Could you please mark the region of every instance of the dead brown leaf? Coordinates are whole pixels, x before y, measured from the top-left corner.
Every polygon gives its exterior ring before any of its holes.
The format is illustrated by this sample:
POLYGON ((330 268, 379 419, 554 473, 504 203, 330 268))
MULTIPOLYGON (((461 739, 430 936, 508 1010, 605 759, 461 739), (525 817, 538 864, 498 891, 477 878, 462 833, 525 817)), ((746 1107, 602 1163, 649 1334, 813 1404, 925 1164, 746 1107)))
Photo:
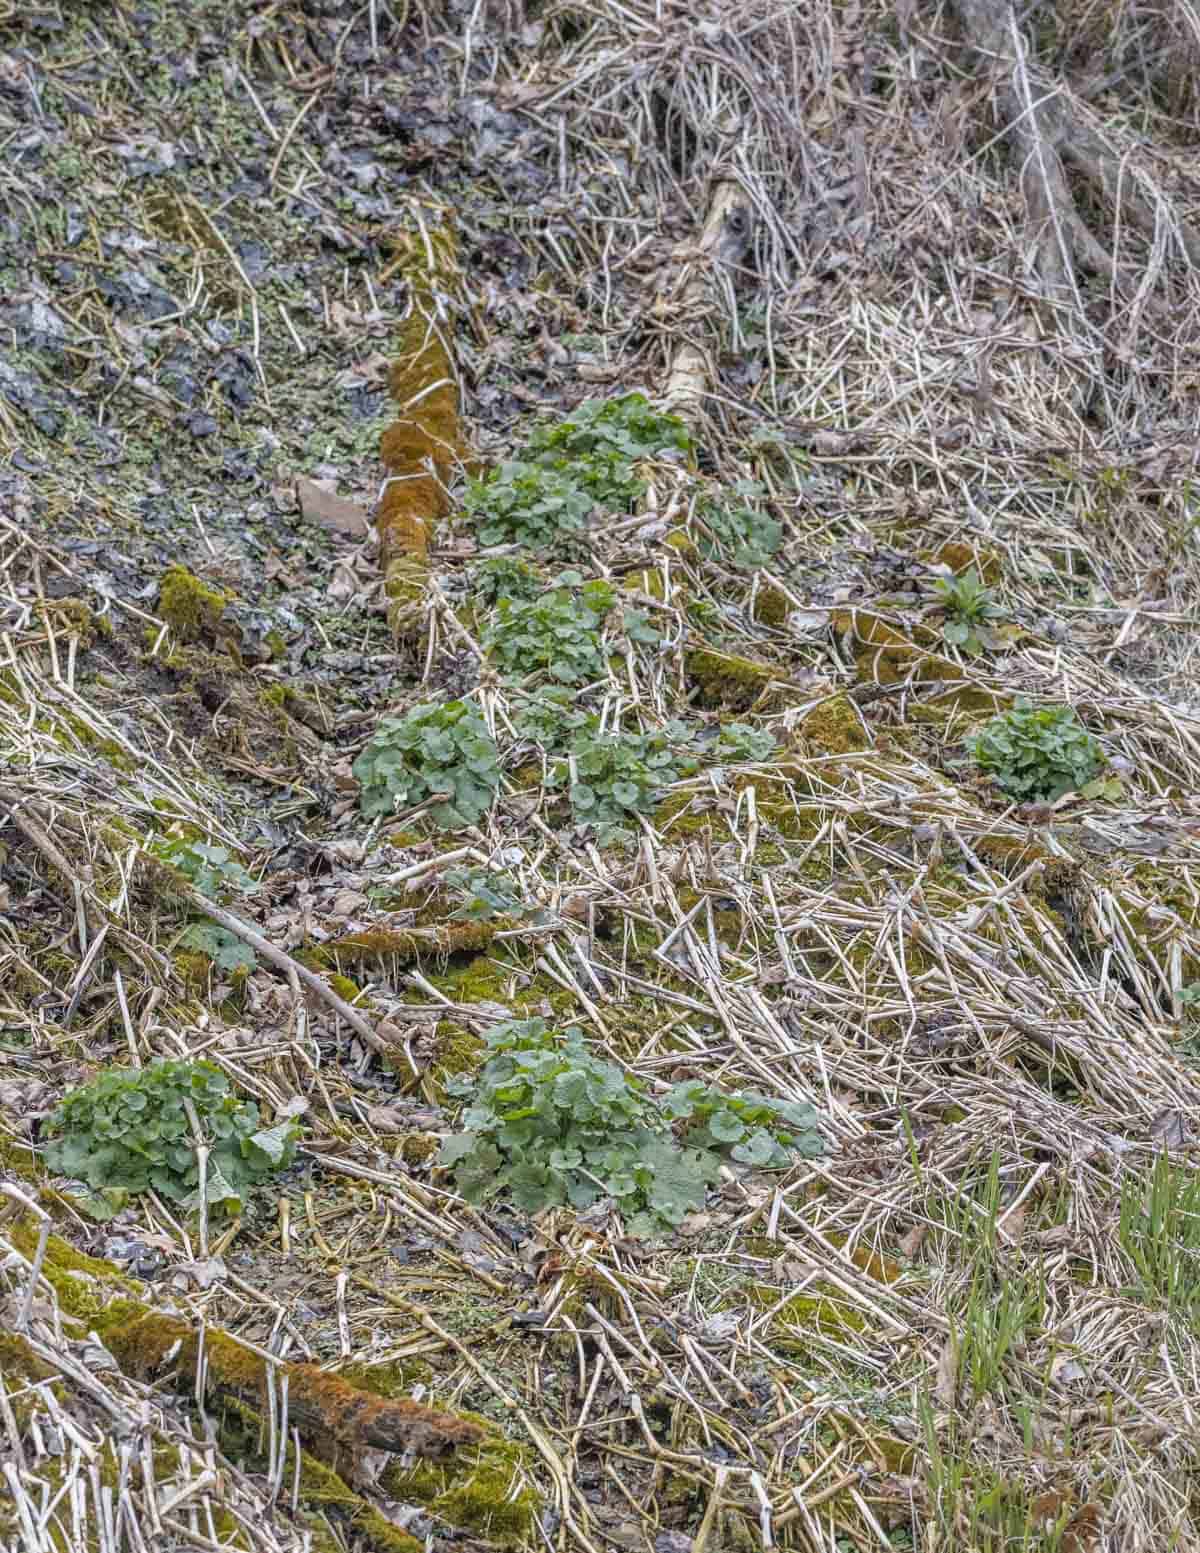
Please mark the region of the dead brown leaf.
POLYGON ((339 496, 318 482, 300 476, 296 482, 296 494, 304 517, 320 523, 325 527, 352 537, 361 537, 367 533, 370 527, 367 512, 357 504, 339 496))
POLYGON ((1096 1503, 1087 1503, 1079 1509, 1065 1529, 1060 1546, 1063 1553, 1092 1553, 1100 1546, 1102 1519, 1102 1508, 1096 1503))

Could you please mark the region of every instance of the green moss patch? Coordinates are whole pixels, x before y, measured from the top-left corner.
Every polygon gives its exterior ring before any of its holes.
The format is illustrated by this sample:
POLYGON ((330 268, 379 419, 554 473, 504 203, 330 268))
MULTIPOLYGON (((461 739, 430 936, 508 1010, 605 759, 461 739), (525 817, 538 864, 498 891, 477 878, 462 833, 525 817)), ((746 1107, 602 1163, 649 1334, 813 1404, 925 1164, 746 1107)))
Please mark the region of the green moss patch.
POLYGON ((770 665, 737 655, 706 648, 689 648, 685 655, 685 667, 689 683, 695 691, 698 703, 705 708, 747 711, 753 708, 761 710, 777 701, 782 687, 776 684, 776 672, 770 665))
POLYGON ((480 1446, 464 1451, 445 1464, 421 1462, 408 1471, 398 1464, 385 1470, 383 1485, 399 1499, 425 1507, 431 1514, 455 1529, 476 1535, 501 1548, 519 1548, 531 1539, 541 1498, 531 1474, 533 1459, 529 1448, 493 1433, 480 1446))
POLYGON ((230 596, 220 590, 209 587, 183 565, 169 567, 161 579, 157 607, 160 617, 169 624, 177 640, 186 644, 215 637, 230 596))

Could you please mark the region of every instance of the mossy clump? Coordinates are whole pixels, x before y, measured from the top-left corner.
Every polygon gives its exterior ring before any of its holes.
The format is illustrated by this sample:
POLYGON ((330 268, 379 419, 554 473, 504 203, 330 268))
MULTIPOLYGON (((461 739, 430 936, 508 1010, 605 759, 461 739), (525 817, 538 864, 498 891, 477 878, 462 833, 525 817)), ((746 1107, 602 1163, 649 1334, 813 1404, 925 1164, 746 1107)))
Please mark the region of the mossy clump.
MULTIPOLYGON (((344 1455, 353 1466, 365 1450, 412 1451, 425 1460, 441 1460, 485 1443, 486 1428, 465 1415, 432 1409, 405 1398, 386 1398, 361 1389, 340 1376, 311 1364, 282 1362, 276 1379, 286 1380, 295 1415, 310 1440, 336 1463, 344 1455)), ((104 1341, 125 1374, 144 1381, 157 1380, 165 1370, 180 1389, 190 1390, 202 1354, 208 1382, 224 1395, 260 1408, 267 1404, 269 1395, 268 1365, 260 1354, 219 1329, 208 1327, 202 1332, 180 1318, 139 1305, 123 1320, 104 1323, 104 1341)))
POLYGON ((467 455, 459 418, 456 377, 444 331, 439 324, 439 294, 454 290, 458 277, 457 239, 449 209, 429 210, 418 230, 397 232, 391 240, 396 256, 386 273, 402 272, 410 288, 410 311, 402 326, 398 353, 389 372, 389 389, 398 413, 381 438, 380 455, 389 472, 376 518, 389 603, 389 621, 397 635, 405 635, 419 619, 418 600, 428 577, 428 549, 437 526, 449 509, 448 491, 454 472, 467 455))
POLYGON ((479 1071, 484 1059, 486 1048, 483 1040, 461 1025, 448 1020, 438 1022, 434 1032, 431 1058, 426 1074, 428 1093, 439 1105, 446 1099, 446 1084, 450 1081, 479 1071))
POLYGON ((905 716, 907 723, 939 731, 946 732, 955 715, 955 709, 950 706, 909 701, 906 707, 905 716))
POLYGON ((188 644, 216 637, 229 597, 226 593, 208 586, 183 565, 174 565, 165 572, 160 582, 157 609, 161 618, 169 624, 177 640, 188 644))
MULTIPOLYGON (((387 600, 388 625, 397 641, 418 635, 424 621, 424 597, 432 574, 424 551, 419 549, 415 553, 397 548, 386 568, 384 589, 387 600)), ((419 515, 411 519, 405 538, 417 545, 427 542, 427 524, 434 520, 419 515)), ((404 529, 399 516, 394 513, 397 529, 404 529)))
MULTIPOLYGON (((848 639, 851 644, 878 646, 913 646, 913 639, 881 616, 868 610, 847 607, 832 611, 830 619, 831 628, 839 639, 848 639)), ((936 633, 918 626, 916 639, 929 647, 938 641, 936 633)))
POLYGON ((0 1372, 11 1380, 16 1379, 34 1383, 54 1378, 57 1374, 54 1368, 39 1358, 24 1337, 14 1332, 0 1331, 0 1372))
POLYGON ((829 754, 844 754, 862 751, 871 747, 871 742, 857 711, 846 695, 839 694, 822 702, 804 717, 799 726, 799 732, 806 743, 829 754))
POLYGON ((753 604, 753 618, 761 624, 777 628, 784 625, 793 607, 791 601, 785 593, 774 585, 763 583, 756 591, 753 604))
MULTIPOLYGON (((745 926, 743 914, 735 902, 730 904, 724 894, 709 894, 709 910, 699 918, 700 925, 709 921, 708 912, 711 911, 711 920, 715 936, 722 943, 734 948, 739 946, 744 936, 745 926)), ((682 910, 686 913, 704 898, 704 893, 686 886, 678 886, 677 895, 682 910)), ((699 931, 705 931, 702 925, 699 931)))
POLYGON ((179 950, 172 955, 172 963, 186 991, 192 994, 206 994, 213 962, 205 953, 189 950, 179 950))
POLYGON ((834 1291, 817 1288, 790 1297, 780 1304, 782 1290, 773 1285, 756 1285, 748 1290, 750 1302, 760 1309, 774 1309, 773 1321, 794 1332, 814 1332, 835 1336, 864 1331, 867 1323, 863 1315, 834 1291))
POLYGON ((740 656, 705 648, 690 648, 685 655, 685 668, 689 681, 696 691, 699 704, 705 708, 744 711, 754 708, 761 709, 773 699, 771 690, 775 671, 768 665, 740 656))
POLYGON ((962 669, 952 660, 910 644, 868 648, 857 654, 855 660, 858 679, 864 683, 883 685, 906 683, 928 687, 933 683, 939 687, 932 692, 936 704, 966 712, 999 712, 1007 703, 1006 698, 966 679, 962 669))
MULTIPOLYGON (((79 1252, 58 1235, 50 1234, 41 1273, 54 1290, 63 1315, 103 1333, 108 1322, 124 1319, 129 1313, 143 1309, 127 1296, 140 1294, 142 1286, 125 1277, 114 1263, 79 1252)), ((6 1228, 6 1235, 13 1246, 30 1261, 35 1256, 40 1234, 39 1226, 30 1220, 24 1220, 6 1228)))
POLYGON ((441 1135, 428 1133, 410 1133, 403 1137, 396 1150, 397 1157, 406 1165, 413 1168, 429 1166, 440 1147, 441 1135))
POLYGON ((757 809, 760 822, 764 822, 780 835, 794 841, 810 842, 825 826, 828 818, 828 811, 816 804, 799 805, 787 798, 758 798, 757 809))
POLYGON ((429 579, 429 566, 412 556, 395 557, 387 573, 384 592, 390 604, 401 606, 420 603, 429 579))
POLYGON ((1025 869, 1030 862, 1041 860, 1048 863, 1055 860, 1053 855, 1043 846, 1029 837, 985 834, 968 839, 969 845, 978 858, 1008 878, 1014 877, 1025 869))
POLYGON ((320 706, 293 686, 277 682, 260 692, 260 701, 264 708, 272 714, 286 732, 295 732, 291 725, 294 721, 321 734, 329 733, 331 726, 330 719, 320 706))
POLYGON ((999 581, 1003 573, 1003 562, 993 550, 980 551, 976 546, 958 541, 950 541, 943 544, 932 556, 932 564, 946 568, 956 575, 964 572, 974 566, 984 584, 993 585, 999 581))
POLYGON ((671 529, 666 535, 663 543, 683 558, 692 561, 699 561, 700 557, 699 548, 694 539, 684 527, 671 529))
MULTIPOLYGON (((528 1448, 493 1432, 480 1445, 463 1450, 446 1462, 420 1462, 407 1472, 401 1465, 390 1466, 382 1476, 383 1487, 402 1501, 418 1504, 456 1530, 483 1537, 494 1546, 507 1549, 521 1547, 532 1539, 541 1498, 531 1474, 532 1458, 528 1448)), ((477 1422, 489 1428, 485 1419, 475 1418, 477 1422)))
POLYGON ((710 794, 681 792, 668 794, 655 808, 653 818, 654 828, 672 844, 685 839, 703 839, 706 835, 717 840, 725 839, 728 835, 728 827, 710 794))
POLYGON ((365 1361, 354 1361, 339 1367, 338 1374, 349 1383, 376 1396, 391 1399, 408 1397, 417 1386, 430 1387, 434 1377, 434 1371, 428 1361, 418 1358, 403 1358, 379 1364, 372 1364, 365 1361))
POLYGON ((363 995, 356 982, 350 978, 335 972, 331 972, 326 975, 326 981, 332 990, 347 1003, 354 1007, 363 995))
POLYGON ((330 941, 323 949, 331 954, 339 964, 402 964, 466 953, 475 953, 489 946, 505 922, 501 920, 492 922, 452 921, 413 929, 380 927, 365 929, 330 941))
POLYGON ((667 602, 666 584, 662 572, 656 568, 640 568, 625 576, 621 584, 623 590, 634 593, 639 593, 661 602, 667 602))
POLYGON ((550 1017, 569 1018, 578 1011, 575 995, 544 975, 532 975, 516 962, 504 962, 496 956, 478 955, 468 961, 456 961, 441 972, 427 971, 428 978, 438 990, 454 1002, 474 1005, 490 1003, 502 1005, 515 1017, 525 1017, 550 1010, 550 1017))
POLYGON ((907 681, 916 684, 932 681, 948 682, 949 687, 938 694, 938 702, 955 705, 967 710, 995 710, 1000 698, 967 681, 960 665, 935 651, 941 643, 939 633, 920 623, 913 623, 906 633, 878 614, 855 608, 843 608, 833 611, 830 624, 835 635, 854 657, 859 681, 883 685, 907 681))
MULTIPOLYGON (((1140 862, 1124 877, 1115 871, 1109 875, 1109 885, 1131 922, 1136 918, 1142 919, 1151 935, 1161 937, 1171 920, 1165 913, 1172 913, 1185 927, 1193 929, 1200 925, 1200 908, 1179 869, 1169 866, 1163 867, 1151 862, 1140 862), (1143 898, 1147 905, 1138 905, 1131 897, 1131 892, 1143 898)), ((1064 876, 1048 868, 1044 877, 1049 890, 1053 879, 1061 890, 1064 876)), ((1185 982, 1196 978, 1185 974, 1185 982)), ((1065 865, 1060 861, 1055 867, 1061 868, 1065 865)))
MULTIPOLYGON (((42 1267, 49 1281, 55 1283, 54 1273, 75 1275, 108 1282, 132 1290, 141 1287, 123 1277, 120 1268, 112 1261, 93 1257, 77 1250, 57 1234, 50 1234, 42 1267)), ((6 1227, 5 1233, 15 1248, 25 1256, 31 1258, 35 1253, 40 1236, 40 1229, 28 1219, 6 1227)))
POLYGON ((0 1134, 0 1171, 6 1172, 20 1180, 31 1183, 39 1181, 44 1173, 40 1168, 40 1156, 33 1146, 4 1134, 0 1134))
MULTIPOLYGON (((142 1380, 153 1380, 169 1358, 182 1372, 194 1367, 199 1351, 198 1336, 179 1318, 138 1305, 131 1311, 118 1313, 121 1318, 105 1321, 104 1334, 106 1346, 125 1373, 142 1380)), ((205 1363, 215 1383, 237 1390, 255 1392, 263 1371, 263 1361, 249 1349, 222 1333, 209 1330, 205 1333, 205 1363)))

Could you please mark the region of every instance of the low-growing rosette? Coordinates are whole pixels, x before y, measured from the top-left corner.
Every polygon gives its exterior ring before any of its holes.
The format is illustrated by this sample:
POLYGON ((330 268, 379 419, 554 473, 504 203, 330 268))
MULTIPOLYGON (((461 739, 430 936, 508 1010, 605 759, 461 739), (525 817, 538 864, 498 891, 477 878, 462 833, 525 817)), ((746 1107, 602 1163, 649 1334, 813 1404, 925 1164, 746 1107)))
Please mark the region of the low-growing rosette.
POLYGON ((492 803, 499 785, 500 771, 496 743, 476 705, 458 700, 440 704, 420 704, 402 716, 385 716, 351 770, 361 785, 360 807, 368 818, 414 806, 436 794, 446 795, 428 810, 434 822, 447 830, 478 824, 492 803))
POLYGON ((211 1205, 238 1206, 249 1190, 292 1162, 299 1133, 298 1124, 290 1117, 264 1128, 256 1103, 236 1097, 223 1070, 205 1061, 161 1060, 138 1069, 110 1068, 68 1094, 46 1124, 45 1162, 52 1171, 83 1181, 96 1191, 139 1193, 153 1190, 169 1200, 193 1207, 199 1202, 200 1178, 192 1115, 209 1150, 204 1177, 205 1200, 211 1205))
POLYGON ((539 1018, 504 1022, 487 1033, 488 1058, 476 1079, 452 1081, 449 1091, 467 1098, 462 1131, 444 1140, 438 1162, 452 1171, 456 1187, 469 1202, 482 1203, 503 1195, 527 1214, 562 1205, 582 1210, 610 1198, 632 1235, 659 1234, 702 1206, 725 1161, 756 1168, 777 1168, 824 1151, 813 1109, 755 1094, 729 1094, 699 1084, 678 1086, 658 1103, 639 1080, 591 1053, 578 1031, 558 1032, 539 1018))

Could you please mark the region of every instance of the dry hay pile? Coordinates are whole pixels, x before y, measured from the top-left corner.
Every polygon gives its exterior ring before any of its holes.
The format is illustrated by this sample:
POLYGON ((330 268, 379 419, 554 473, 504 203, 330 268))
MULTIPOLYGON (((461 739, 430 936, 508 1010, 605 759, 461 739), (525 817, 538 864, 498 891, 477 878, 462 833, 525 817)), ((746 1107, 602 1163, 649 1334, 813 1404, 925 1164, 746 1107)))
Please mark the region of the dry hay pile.
MULTIPOLYGON (((483 11, 412 18, 474 101, 524 126, 456 211, 464 259, 446 297, 468 424, 501 456, 521 439, 490 413, 488 391, 522 353, 540 351, 544 407, 574 403, 579 384, 663 390, 688 351, 701 472, 654 463, 642 512, 589 530, 584 566, 628 589, 660 640, 611 635, 608 665, 587 694, 609 729, 737 718, 775 736, 776 754, 675 781, 626 846, 604 847, 553 804, 536 757, 508 770, 495 808, 461 835, 362 820, 347 766, 371 719, 264 718, 252 670, 215 674, 222 601, 180 626, 155 598, 112 596, 62 544, 4 520, 0 795, 8 914, 0 924, 5 1320, 0 1406, 13 1547, 342 1547, 412 1546, 393 1526, 517 1547, 882 1549, 1200 1548, 1196 1506, 1200 1332, 1197 1034, 1190 991, 1200 980, 1200 722, 1191 688, 1198 571, 1194 511, 1196 277, 1189 258, 1197 103, 1172 63, 1195 39, 1135 7, 1133 52, 1089 10, 1059 19, 1007 76, 974 73, 963 36, 979 10, 668 7, 602 0, 498 24, 483 11), (479 1064, 479 1035, 507 1012, 548 1014, 652 1087, 687 1075, 816 1104, 829 1152, 779 1175, 732 1172, 668 1242, 649 1250, 604 1212, 526 1218, 464 1204, 431 1155, 454 1121, 445 1080, 479 1064), (92 1065, 201 1053, 270 1109, 306 1104, 304 1166, 233 1224, 196 1225, 146 1198, 102 1226, 40 1166, 29 1129, 92 1065), (284 1445, 290 1414, 271 1380, 257 1399, 184 1391, 104 1357, 116 1299, 155 1306, 283 1357, 482 1418, 506 1444, 432 1468, 399 1456, 366 1476, 335 1438, 336 1478, 284 1445), (1017 696, 1074 705, 1123 781, 1120 796, 1016 807, 978 777, 963 739, 1017 696), (232 917, 256 931, 257 967, 241 978, 178 950, 194 900, 147 852, 173 826, 275 867, 232 917), (1015 179, 1000 142, 1006 93, 1059 89, 1056 156, 1076 169, 1071 211, 1038 228, 1037 186, 1015 179), (702 493, 757 480, 783 544, 756 568, 703 552, 702 493), (976 564, 1011 624, 995 650, 970 659, 942 641, 929 579, 976 564), (456 919, 446 854, 505 866, 539 925, 456 919), (528 291, 486 275, 498 211, 528 291), (40 1238, 43 1212, 75 1246, 116 1256, 127 1281, 40 1238), (542 196, 522 212, 505 186, 529 162, 546 170, 542 196), (1100 131, 1150 230, 1087 137, 1100 131), (714 190, 727 190, 714 245, 700 244, 714 190), (1064 151, 1074 128, 1095 176, 1064 151)), ((465 598, 472 535, 451 516, 432 545, 421 634, 405 640, 391 705, 467 693, 502 734, 521 702, 478 645, 489 619, 465 598)), ((373 588, 370 545, 338 556, 343 591, 373 588)), ((401 19, 372 4, 356 25, 386 35, 401 19)))

